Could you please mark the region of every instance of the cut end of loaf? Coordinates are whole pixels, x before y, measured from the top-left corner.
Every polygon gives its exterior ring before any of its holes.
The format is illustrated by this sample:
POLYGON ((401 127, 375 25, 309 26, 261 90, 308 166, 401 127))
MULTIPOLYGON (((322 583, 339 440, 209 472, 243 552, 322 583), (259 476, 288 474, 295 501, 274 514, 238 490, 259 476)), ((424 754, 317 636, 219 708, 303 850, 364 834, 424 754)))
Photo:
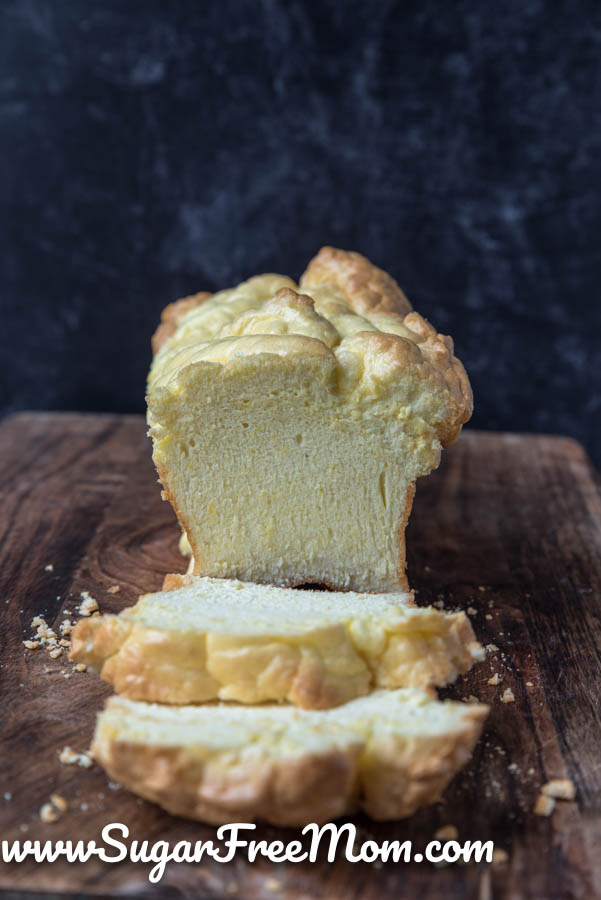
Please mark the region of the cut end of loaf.
POLYGON ((276 275, 260 276, 207 298, 192 297, 165 312, 163 338, 150 372, 148 398, 150 432, 158 474, 186 533, 193 555, 193 574, 291 586, 310 582, 344 590, 401 590, 406 588, 404 533, 417 478, 438 466, 441 447, 452 442, 471 413, 471 391, 463 367, 453 354, 452 340, 440 335, 411 308, 395 281, 358 254, 325 248, 309 266, 298 287, 291 279, 276 275))

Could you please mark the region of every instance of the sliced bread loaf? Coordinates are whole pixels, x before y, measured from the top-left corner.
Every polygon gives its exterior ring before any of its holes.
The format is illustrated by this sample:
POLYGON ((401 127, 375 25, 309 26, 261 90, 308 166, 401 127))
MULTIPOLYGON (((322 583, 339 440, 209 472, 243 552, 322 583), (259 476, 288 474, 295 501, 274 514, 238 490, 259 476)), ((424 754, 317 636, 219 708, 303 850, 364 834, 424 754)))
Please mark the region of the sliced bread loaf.
POLYGON ((173 707, 142 703, 118 697, 110 698, 98 719, 92 750, 96 759, 116 781, 172 813, 213 823, 262 820, 276 824, 296 826, 327 821, 360 808, 376 819, 393 819, 411 815, 417 808, 436 801, 454 774, 468 761, 487 713, 487 706, 437 701, 428 693, 417 688, 377 692, 328 711, 306 711, 287 705, 252 707, 231 704, 173 707))
POLYGON ((411 594, 364 594, 300 590, 191 576, 174 580, 184 586, 141 597, 137 604, 117 614, 79 620, 72 636, 71 658, 101 671, 103 678, 112 684, 117 692, 133 699, 179 704, 218 699, 252 703, 283 699, 304 708, 329 708, 369 692, 375 687, 443 686, 484 656, 465 614, 415 607, 411 594))
POLYGON ((416 314, 395 281, 359 254, 324 247, 306 269, 299 286, 283 275, 262 275, 211 296, 198 294, 168 308, 155 339, 156 354, 148 380, 148 418, 154 458, 166 499, 171 501, 192 549, 191 573, 289 586, 313 582, 344 590, 388 591, 406 589, 404 529, 411 509, 416 479, 439 465, 441 448, 454 442, 472 410, 471 388, 462 363, 453 355, 453 342, 416 314))

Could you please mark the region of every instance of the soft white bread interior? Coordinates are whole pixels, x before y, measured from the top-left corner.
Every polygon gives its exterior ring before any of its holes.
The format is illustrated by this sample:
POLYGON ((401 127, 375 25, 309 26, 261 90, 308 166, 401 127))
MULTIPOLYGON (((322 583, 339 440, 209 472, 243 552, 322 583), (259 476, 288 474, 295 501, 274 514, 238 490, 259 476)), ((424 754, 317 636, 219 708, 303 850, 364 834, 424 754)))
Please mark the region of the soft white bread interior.
POLYGON ((182 588, 142 596, 136 605, 117 614, 81 619, 72 633, 71 659, 101 671, 103 679, 112 684, 117 692, 133 699, 179 704, 221 699, 252 703, 283 699, 304 708, 330 708, 380 687, 444 686, 466 671, 484 654, 464 613, 444 613, 432 608, 416 608, 410 594, 366 594, 300 590, 201 577, 187 577, 182 588))
POLYGON ((360 255, 324 247, 310 264, 298 285, 285 276, 263 275, 211 296, 198 294, 168 308, 154 342, 156 353, 149 378, 147 401, 154 460, 167 497, 173 505, 193 552, 192 573, 288 586, 312 582, 357 591, 390 591, 406 589, 404 529, 410 512, 416 479, 438 466, 441 448, 453 442, 473 410, 470 385, 462 364, 453 354, 453 343, 416 314, 394 280, 360 255))
POLYGON ((251 707, 234 704, 176 707, 146 704, 119 697, 110 698, 104 711, 99 714, 92 750, 96 759, 116 781, 172 813, 213 823, 261 820, 281 825, 300 826, 307 823, 328 821, 359 808, 377 820, 410 816, 417 808, 436 801, 454 774, 468 761, 487 713, 487 706, 438 701, 419 688, 394 691, 378 691, 328 711, 309 711, 286 705, 251 707))

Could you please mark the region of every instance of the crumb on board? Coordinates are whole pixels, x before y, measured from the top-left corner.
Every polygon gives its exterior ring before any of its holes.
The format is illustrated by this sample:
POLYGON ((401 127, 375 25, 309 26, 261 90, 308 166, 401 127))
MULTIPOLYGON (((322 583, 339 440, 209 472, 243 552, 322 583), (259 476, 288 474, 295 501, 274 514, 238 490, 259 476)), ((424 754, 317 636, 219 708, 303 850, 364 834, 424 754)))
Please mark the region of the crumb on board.
POLYGON ((458 837, 458 829, 453 824, 448 824, 440 828, 435 832, 434 837, 436 840, 443 841, 456 840, 458 837))
POLYGON ((472 694, 467 697, 465 701, 469 704, 478 704, 481 702, 480 701, 476 696, 472 694))
POLYGON ((474 607, 470 606, 467 609, 467 613, 469 616, 473 616, 477 615, 477 611, 474 607))
POLYGON ((572 781, 568 779, 552 779, 543 785, 541 790, 543 795, 554 799, 571 800, 575 800, 575 787, 572 781))
POLYGON ((74 667, 75 671, 80 672, 85 672, 87 669, 87 665, 84 663, 77 663, 74 667))
POLYGON ((64 765, 77 765, 81 767, 88 768, 93 765, 93 761, 91 755, 85 752, 80 752, 74 751, 71 747, 67 745, 59 753, 59 761, 64 765))
POLYGON ((535 815, 547 817, 551 815, 555 807, 555 799, 544 794, 540 793, 536 801, 534 808, 534 813, 535 815))
POLYGON ((480 585, 479 584, 478 589, 480 592, 484 592, 486 591, 486 587, 484 585, 480 585))
POLYGON ((485 619, 489 621, 493 619, 493 617, 490 613, 486 613, 488 614, 485 614, 485 619))
POLYGON ((62 655, 62 648, 59 646, 57 646, 50 650, 48 655, 52 658, 55 659, 62 655))
POLYGON ((23 644, 28 650, 33 650, 37 649, 40 645, 40 641, 38 640, 25 640, 24 639, 23 644))
POLYGON ((534 686, 532 681, 526 681, 526 686, 528 687, 532 687, 534 686))
POLYGON ((488 680, 487 684, 491 686, 496 686, 500 684, 501 678, 498 673, 494 673, 492 677, 488 679, 488 680))
POLYGON ((41 807, 39 815, 41 820, 46 824, 51 824, 56 822, 68 809, 68 803, 60 794, 53 793, 50 798, 49 802, 47 802, 41 807))
POLYGON ((55 823, 61 815, 54 805, 48 802, 44 804, 40 809, 39 815, 42 822, 49 824, 55 823))
POLYGON ((120 585, 116 584, 114 585, 113 585, 107 589, 107 592, 111 594, 115 594, 119 593, 120 589, 120 585))
POLYGON ((50 798, 50 801, 56 808, 62 812, 65 812, 68 808, 68 804, 64 797, 56 793, 53 793, 50 798))
POLYGON ((69 647, 71 646, 71 642, 65 638, 61 638, 58 643, 62 647, 69 647))
POLYGON ((52 564, 48 564, 44 567, 45 569, 45 571, 50 572, 54 571, 54 565, 52 564))
POLYGON ((78 608, 79 616, 88 617, 94 613, 99 611, 98 602, 86 591, 82 591, 80 595, 82 598, 82 602, 78 608))
POLYGON ((501 848, 494 848, 492 856, 492 864, 495 865, 503 864, 507 863, 509 859, 509 855, 506 851, 501 848))
POLYGON ((507 688, 504 692, 500 700, 505 704, 511 703, 515 702, 515 696, 511 688, 507 688))
POLYGON ((73 625, 70 619, 65 618, 61 623, 59 627, 60 632, 63 636, 71 634, 73 630, 73 625))
POLYGON ((487 644, 485 649, 489 652, 498 652, 499 650, 498 646, 492 643, 488 644, 487 644))

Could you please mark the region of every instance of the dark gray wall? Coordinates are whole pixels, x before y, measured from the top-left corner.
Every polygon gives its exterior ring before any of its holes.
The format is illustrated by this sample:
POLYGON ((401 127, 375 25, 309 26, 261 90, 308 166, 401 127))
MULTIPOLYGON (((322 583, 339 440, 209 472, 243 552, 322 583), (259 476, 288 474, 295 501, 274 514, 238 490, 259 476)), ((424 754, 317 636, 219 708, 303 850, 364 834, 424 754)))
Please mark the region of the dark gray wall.
POLYGON ((163 304, 185 293, 226 286, 257 272, 273 269, 296 275, 322 242, 360 250, 395 275, 419 311, 452 336, 473 380, 477 427, 570 433, 584 441, 597 461, 601 461, 601 202, 601 4, 570 2, 325 2, 132 0, 4 0, 0 7, 0 91, 2 255, 1 407, 142 411, 150 336, 163 304))

